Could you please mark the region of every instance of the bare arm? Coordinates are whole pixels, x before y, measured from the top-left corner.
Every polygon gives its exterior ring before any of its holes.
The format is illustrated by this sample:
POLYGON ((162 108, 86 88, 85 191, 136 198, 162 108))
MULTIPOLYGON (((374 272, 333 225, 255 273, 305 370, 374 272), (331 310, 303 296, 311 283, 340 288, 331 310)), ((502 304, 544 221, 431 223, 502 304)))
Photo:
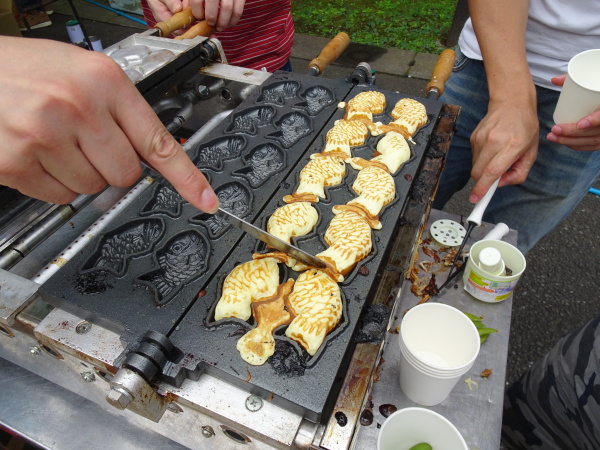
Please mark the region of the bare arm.
POLYGON ((162 124, 153 111, 117 64, 104 54, 53 41, 36 39, 0 37, 0 53, 3 62, 0 66, 0 98, 4 107, 0 110, 0 184, 12 187, 27 195, 54 203, 69 203, 78 193, 95 194, 108 184, 124 187, 136 182, 141 173, 140 156, 166 177, 186 200, 205 212, 215 212, 219 202, 205 178, 162 124))
POLYGON ((469 7, 473 24, 483 56, 490 95, 490 100, 487 114, 475 130, 471 138, 474 155, 472 173, 473 178, 477 181, 472 191, 470 199, 474 203, 481 199, 495 180, 501 177, 500 186, 524 182, 537 156, 539 136, 535 89, 526 59, 525 44, 525 32, 528 10, 528 2, 520 0, 509 0, 499 3, 493 0, 469 0, 469 7))

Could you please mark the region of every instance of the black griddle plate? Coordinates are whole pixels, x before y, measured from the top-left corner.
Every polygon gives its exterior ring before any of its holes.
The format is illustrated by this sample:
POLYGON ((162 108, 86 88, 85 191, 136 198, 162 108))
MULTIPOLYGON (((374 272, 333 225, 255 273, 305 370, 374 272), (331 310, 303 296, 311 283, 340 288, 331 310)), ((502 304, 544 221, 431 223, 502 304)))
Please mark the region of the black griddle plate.
MULTIPOLYGON (((206 371, 252 392, 259 392, 275 403, 302 414, 309 420, 318 421, 334 398, 342 379, 362 309, 368 306, 385 267, 386 255, 395 234, 413 178, 417 172, 442 105, 438 102, 418 98, 427 108, 429 122, 416 133, 411 144, 412 157, 395 175, 396 199, 384 208, 380 216, 382 230, 373 230, 373 252, 340 283, 344 304, 343 318, 313 358, 284 335, 285 326, 276 332, 277 348, 275 355, 263 366, 250 366, 242 360, 236 348, 237 340, 254 325, 237 319, 215 322, 213 313, 225 277, 238 264, 251 260, 253 253, 266 251, 263 244, 230 227, 220 219, 203 214, 186 203, 164 183, 147 190, 98 237, 41 287, 41 292, 47 301, 123 334, 125 341, 132 344, 149 329, 168 336, 185 355, 182 361, 166 368, 163 377, 177 383, 182 373, 194 380, 206 371)), ((313 153, 319 153, 324 147, 326 133, 345 112, 337 104, 371 88, 355 86, 344 81, 315 78, 293 73, 277 72, 246 100, 200 144, 188 150, 190 156, 209 178, 224 207, 264 228, 269 216, 282 204, 282 197, 295 191, 299 173, 313 153)), ((330 208, 357 197, 351 188, 357 172, 348 165, 344 183, 327 189, 327 197, 314 204, 321 218, 312 234, 294 240, 296 245, 314 254, 327 248, 322 238, 333 215, 330 208)), ((393 120, 389 114, 397 101, 406 96, 385 91, 387 110, 373 120, 387 123, 393 120)), ((353 155, 371 159, 379 137, 369 137, 365 145, 353 148, 353 155)), ((297 273, 280 264, 282 280, 298 277, 297 273)))

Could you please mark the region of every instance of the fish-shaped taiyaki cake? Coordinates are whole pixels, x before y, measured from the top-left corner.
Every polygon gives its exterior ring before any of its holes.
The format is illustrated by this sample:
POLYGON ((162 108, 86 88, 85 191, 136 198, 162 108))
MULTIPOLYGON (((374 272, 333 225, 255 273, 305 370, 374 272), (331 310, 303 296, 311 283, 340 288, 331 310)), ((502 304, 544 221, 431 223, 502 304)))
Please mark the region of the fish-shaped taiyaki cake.
POLYGON ((352 158, 350 162, 353 168, 360 170, 370 165, 374 165, 385 168, 392 174, 396 173, 402 164, 409 160, 411 155, 410 148, 406 140, 401 134, 392 131, 387 133, 378 143, 374 158, 368 161, 361 158, 352 158))
POLYGON ((187 230, 175 236, 161 249, 156 252, 159 269, 141 276, 137 279, 155 291, 157 305, 162 306, 169 302, 184 284, 201 275, 205 271, 210 249, 210 244, 203 234, 194 230, 187 230))
POLYGON ((405 98, 397 102, 391 114, 395 120, 390 125, 394 124, 407 133, 406 137, 410 137, 415 133, 417 129, 427 123, 427 115, 425 106, 416 100, 405 98))
POLYGON ((372 122, 373 118, 373 115, 380 114, 385 110, 386 104, 386 99, 384 94, 374 91, 367 91, 358 94, 347 103, 345 119, 352 120, 366 120, 372 122))
POLYGON ((299 175, 299 185, 293 195, 284 197, 284 202, 289 203, 296 201, 300 198, 304 201, 318 202, 318 198, 326 198, 324 187, 337 185, 341 183, 346 173, 346 166, 342 158, 334 156, 321 156, 317 154, 312 154, 311 159, 301 171, 299 175))
POLYGON ((349 205, 356 205, 365 211, 371 219, 378 216, 382 208, 391 202, 395 197, 395 185, 394 180, 390 174, 385 170, 379 167, 373 166, 369 166, 359 171, 357 177, 352 186, 353 190, 360 196, 346 203, 349 205))
POLYGON ((363 122, 340 119, 336 122, 333 128, 328 131, 325 138, 325 146, 321 154, 324 155, 340 156, 345 159, 351 157, 351 147, 363 145, 369 133, 368 127, 363 122))
POLYGON ((265 363, 269 357, 273 355, 275 350, 275 340, 273 334, 276 329, 281 326, 290 323, 292 317, 290 313, 285 310, 285 300, 290 295, 295 281, 291 279, 277 287, 277 293, 272 297, 256 302, 252 303, 252 315, 257 325, 239 339, 236 346, 242 358, 248 363, 252 365, 261 365, 265 363))
MULTIPOLYGON (((336 214, 330 223, 324 236, 325 241, 329 247, 324 251, 319 253, 315 256, 332 266, 338 273, 337 282, 343 281, 343 276, 347 275, 355 266, 358 262, 367 257, 370 253, 372 249, 372 227, 368 220, 359 212, 350 210, 342 210, 336 214)), ((302 268, 298 264, 294 267, 294 271, 302 268)))
POLYGON ((299 275, 294 286, 293 292, 289 295, 287 305, 289 311, 295 316, 285 333, 288 337, 296 341, 312 356, 316 353, 326 337, 338 324, 342 316, 342 304, 340 288, 336 282, 332 280, 330 276, 318 270, 310 269, 299 275))
POLYGON ((130 258, 151 252, 155 243, 162 237, 165 226, 163 221, 158 219, 145 219, 131 222, 124 228, 120 228, 116 231, 107 233, 101 240, 99 249, 92 258, 89 259, 84 266, 84 270, 97 269, 106 269, 118 275, 124 273, 127 267, 127 262, 130 258))
POLYGON ((224 281, 221 297, 218 302, 215 311, 215 320, 220 320, 226 318, 238 318, 247 321, 251 315, 251 303, 273 296, 279 285, 279 268, 276 258, 264 258, 245 262, 235 267, 228 275, 224 281))
POLYGON ((283 206, 277 209, 270 217, 267 224, 267 231, 271 234, 287 242, 291 242, 291 237, 303 236, 311 232, 318 221, 319 216, 317 211, 310 202, 294 202, 283 206))

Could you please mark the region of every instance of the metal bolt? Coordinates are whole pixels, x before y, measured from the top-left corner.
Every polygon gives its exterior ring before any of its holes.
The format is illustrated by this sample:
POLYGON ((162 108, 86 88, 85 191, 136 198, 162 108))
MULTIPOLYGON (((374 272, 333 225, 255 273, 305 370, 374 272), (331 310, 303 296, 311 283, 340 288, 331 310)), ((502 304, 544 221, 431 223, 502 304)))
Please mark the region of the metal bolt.
POLYGON ((40 355, 41 352, 41 348, 38 346, 32 346, 29 351, 31 356, 36 356, 40 355))
POLYGON ((263 399, 255 395, 250 395, 246 400, 245 404, 247 409, 250 411, 255 412, 261 409, 263 405, 263 399))
POLYGON ((96 381, 95 380, 95 376, 93 372, 83 372, 80 374, 84 382, 88 383, 96 381))
POLYGON ((76 333, 80 334, 84 334, 90 331, 92 327, 92 325, 90 322, 86 321, 81 321, 76 327, 76 333))
POLYGON ((202 426, 201 431, 202 429, 202 435, 206 438, 210 438, 215 435, 213 428, 209 426, 202 426))
POLYGON ((209 96, 210 95, 210 91, 208 87, 205 85, 199 85, 198 88, 198 93, 201 97, 205 98, 209 96))
POLYGON ((133 399, 133 397, 123 389, 117 387, 113 387, 107 396, 106 399, 111 405, 118 409, 124 410, 127 406, 133 399))

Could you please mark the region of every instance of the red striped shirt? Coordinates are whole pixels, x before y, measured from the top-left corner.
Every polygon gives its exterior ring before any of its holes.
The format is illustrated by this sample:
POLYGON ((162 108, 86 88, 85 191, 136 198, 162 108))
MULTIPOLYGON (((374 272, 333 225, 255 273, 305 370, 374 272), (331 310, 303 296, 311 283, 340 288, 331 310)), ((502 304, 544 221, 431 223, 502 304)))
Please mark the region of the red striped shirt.
MULTIPOLYGON (((259 70, 263 68, 270 72, 277 70, 284 66, 288 60, 292 49, 294 33, 294 25, 292 17, 290 0, 246 0, 244 11, 238 24, 223 31, 215 33, 215 37, 220 40, 229 64, 259 70)), ((146 0, 140 0, 148 27, 153 28, 156 22, 146 0)))

